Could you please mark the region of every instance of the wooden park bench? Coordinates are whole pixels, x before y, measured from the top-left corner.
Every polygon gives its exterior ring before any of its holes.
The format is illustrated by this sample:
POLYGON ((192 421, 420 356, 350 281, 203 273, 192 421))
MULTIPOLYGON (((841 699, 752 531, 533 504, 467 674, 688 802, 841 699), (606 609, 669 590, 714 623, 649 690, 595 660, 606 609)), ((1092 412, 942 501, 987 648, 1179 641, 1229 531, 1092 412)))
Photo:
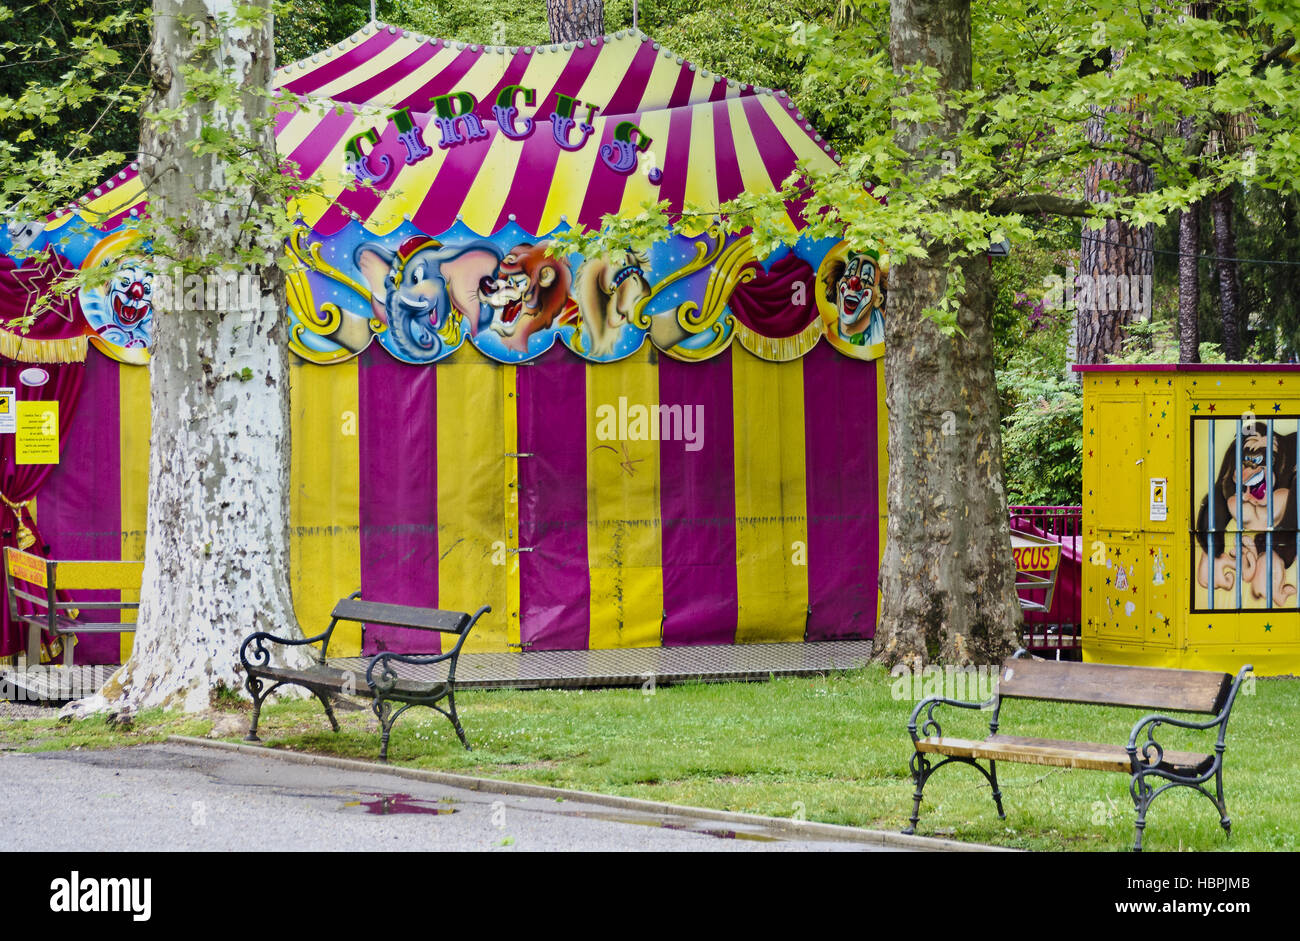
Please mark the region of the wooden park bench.
POLYGON ((258 741, 257 730, 262 703, 277 688, 286 684, 302 686, 319 698, 335 732, 340 731, 330 701, 333 696, 369 695, 382 731, 379 761, 386 761, 391 729, 397 718, 412 705, 425 705, 448 717, 465 749, 471 750, 457 714, 454 697, 456 665, 465 640, 477 620, 492 609, 484 605, 475 614, 365 601, 359 590, 336 604, 329 627, 322 634, 302 639, 281 638, 266 632, 251 633, 241 644, 240 658, 254 706, 247 741, 258 741), (328 658, 328 646, 335 628, 340 620, 441 632, 458 636, 452 650, 437 654, 401 654, 388 651, 362 658, 328 658), (283 646, 320 645, 313 665, 297 669, 272 664, 267 642, 283 646), (447 663, 446 675, 433 665, 447 663), (437 705, 446 698, 447 709, 437 705))
MULTIPOLYGON (((89 622, 80 619, 82 612, 94 610, 136 611, 140 604, 134 600, 65 601, 58 599, 58 593, 73 590, 107 590, 140 592, 144 562, 137 561, 63 561, 51 560, 11 547, 5 547, 5 579, 11 620, 26 625, 28 630, 27 657, 28 670, 40 666, 40 637, 42 629, 60 639, 88 633, 118 633, 134 630, 134 622, 89 622), (27 602, 34 609, 30 614, 19 611, 19 600, 27 602)), ((63 665, 69 668, 74 665, 75 641, 63 643, 63 665)))
POLYGON ((1172 787, 1185 786, 1200 791, 1216 805, 1224 831, 1230 835, 1231 825, 1224 802, 1222 773, 1227 722, 1242 681, 1253 667, 1244 665, 1236 675, 1203 671, 1026 659, 1022 649, 1002 664, 996 689, 987 703, 972 703, 932 696, 917 704, 907 725, 915 749, 910 765, 915 786, 914 807, 906 833, 915 833, 925 783, 942 766, 954 761, 975 766, 990 783, 999 817, 1005 819, 996 771, 997 761, 1129 773, 1130 791, 1137 813, 1134 851, 1141 851, 1147 811, 1154 798, 1172 787), (1160 710, 1213 716, 1202 722, 1153 712, 1137 720, 1125 745, 1028 738, 999 733, 1000 709, 1004 698, 1160 710), (991 709, 990 735, 982 741, 945 737, 933 713, 940 704, 967 709, 991 709), (1202 731, 1219 728, 1213 753, 1168 752, 1154 738, 1161 725, 1202 731), (1212 794, 1205 787, 1213 779, 1216 793, 1212 794), (923 711, 926 717, 918 732, 918 720, 923 711), (944 756, 932 764, 931 755, 944 756), (988 761, 987 771, 978 761, 988 761))

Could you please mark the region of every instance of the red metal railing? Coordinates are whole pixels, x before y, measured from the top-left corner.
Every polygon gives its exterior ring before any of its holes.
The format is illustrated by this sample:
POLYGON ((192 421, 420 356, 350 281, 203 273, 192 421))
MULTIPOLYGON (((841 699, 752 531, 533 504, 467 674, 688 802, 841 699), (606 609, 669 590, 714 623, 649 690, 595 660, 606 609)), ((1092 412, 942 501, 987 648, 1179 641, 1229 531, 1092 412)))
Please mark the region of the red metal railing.
MULTIPOLYGON (((1081 534, 1082 506, 1009 506, 1011 530, 1031 534, 1058 542, 1062 545, 1061 558, 1051 605, 1046 611, 1025 611, 1024 646, 1032 652, 1045 652, 1076 651, 1081 650, 1081 579, 1082 545, 1081 534)), ((1043 603, 1048 595, 1045 589, 1021 589, 1021 595, 1027 600, 1043 603)))

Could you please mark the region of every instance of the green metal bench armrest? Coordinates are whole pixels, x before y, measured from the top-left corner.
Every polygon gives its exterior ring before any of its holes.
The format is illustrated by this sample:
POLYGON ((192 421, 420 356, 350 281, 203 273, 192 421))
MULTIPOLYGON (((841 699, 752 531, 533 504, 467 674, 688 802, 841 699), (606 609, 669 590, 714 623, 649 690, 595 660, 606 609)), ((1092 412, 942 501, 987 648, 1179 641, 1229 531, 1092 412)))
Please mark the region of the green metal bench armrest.
POLYGON ((256 632, 248 636, 241 644, 239 656, 246 673, 251 668, 268 666, 270 661, 270 651, 266 646, 265 641, 284 646, 302 646, 324 641, 318 659, 323 663, 328 642, 336 624, 332 622, 327 630, 318 635, 302 638, 285 638, 266 632, 256 632))
POLYGON ((485 614, 491 612, 491 606, 484 605, 474 614, 459 635, 458 640, 450 651, 430 655, 404 654, 386 651, 375 655, 367 666, 366 681, 371 688, 382 692, 391 689, 398 678, 389 665, 392 661, 416 665, 428 665, 450 660, 448 682, 454 683, 455 664, 461 649, 474 625, 485 614), (376 665, 381 668, 378 683, 375 679, 376 665))
POLYGON ((964 709, 981 710, 993 708, 998 700, 997 695, 982 703, 970 702, 935 696, 928 697, 919 702, 910 715, 908 723, 908 731, 914 743, 918 741, 917 721, 922 711, 926 710, 926 720, 919 732, 923 738, 931 735, 942 736, 942 731, 938 721, 934 717, 934 709, 941 705, 948 705, 964 709))
POLYGON ((1141 761, 1150 764, 1153 751, 1156 764, 1163 759, 1163 748, 1154 738, 1156 730, 1163 724, 1193 730, 1203 731, 1219 726, 1219 732, 1215 751, 1221 754, 1226 747, 1225 740, 1227 723, 1242 681, 1254 668, 1248 663, 1238 671, 1222 708, 1216 716, 1206 721, 1195 721, 1162 714, 1147 714, 1137 721, 1132 730, 1126 748, 1134 765, 1134 771, 1139 771, 1138 740, 1144 728, 1147 732, 1145 742, 1141 747, 1141 761))

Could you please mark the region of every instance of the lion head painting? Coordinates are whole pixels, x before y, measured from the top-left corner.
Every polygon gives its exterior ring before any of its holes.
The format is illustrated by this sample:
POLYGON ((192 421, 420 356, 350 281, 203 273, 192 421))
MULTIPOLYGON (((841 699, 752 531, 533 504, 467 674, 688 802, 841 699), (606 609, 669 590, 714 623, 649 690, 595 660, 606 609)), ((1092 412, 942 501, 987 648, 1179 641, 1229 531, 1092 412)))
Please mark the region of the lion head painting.
POLYGON ((622 328, 629 322, 637 302, 648 295, 651 289, 645 273, 648 262, 644 253, 629 250, 621 253, 586 260, 579 269, 575 281, 575 292, 584 327, 585 354, 597 359, 607 358, 612 355, 622 333, 622 328))
POLYGON ((496 267, 496 272, 479 280, 478 301, 492 314, 488 328, 500 337, 507 350, 527 354, 530 336, 547 329, 569 323, 576 319, 577 310, 569 296, 572 276, 568 261, 547 255, 547 241, 538 244, 522 243, 511 249, 496 267))

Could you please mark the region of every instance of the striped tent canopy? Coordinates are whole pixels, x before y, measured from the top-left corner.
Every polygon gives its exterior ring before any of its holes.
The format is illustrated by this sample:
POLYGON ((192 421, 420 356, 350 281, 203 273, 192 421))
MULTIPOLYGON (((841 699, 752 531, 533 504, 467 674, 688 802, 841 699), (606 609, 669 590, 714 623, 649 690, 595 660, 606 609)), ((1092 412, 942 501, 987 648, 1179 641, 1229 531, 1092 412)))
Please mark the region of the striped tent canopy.
MULTIPOLYGON (((853 358, 872 359, 882 354, 886 264, 876 252, 852 253, 842 241, 805 239, 760 259, 748 235, 725 234, 714 215, 722 204, 744 193, 774 192, 801 166, 830 168, 837 156, 785 93, 743 84, 697 67, 635 30, 562 46, 494 47, 439 40, 375 23, 329 49, 277 70, 276 86, 293 97, 276 116, 278 151, 304 179, 315 174, 322 187, 295 206, 301 222, 288 247, 299 264, 290 281, 291 347, 308 362, 329 363, 351 359, 374 341, 403 363, 440 361, 467 342, 501 363, 523 362, 560 343, 591 362, 623 360, 649 341, 672 357, 687 361, 711 359, 737 339, 756 356, 777 362, 801 357, 822 339, 853 358), (548 240, 573 225, 597 229, 607 214, 627 215, 664 200, 676 225, 649 252, 625 251, 600 259, 548 256, 548 240)), ((131 237, 132 220, 147 211, 147 194, 134 164, 97 187, 35 234, 77 265, 114 265, 140 277, 142 245, 131 237)), ((149 323, 117 323, 110 287, 82 295, 91 343, 125 362, 147 358, 149 323)), ((786 203, 791 227, 801 228, 800 204, 786 203)))

